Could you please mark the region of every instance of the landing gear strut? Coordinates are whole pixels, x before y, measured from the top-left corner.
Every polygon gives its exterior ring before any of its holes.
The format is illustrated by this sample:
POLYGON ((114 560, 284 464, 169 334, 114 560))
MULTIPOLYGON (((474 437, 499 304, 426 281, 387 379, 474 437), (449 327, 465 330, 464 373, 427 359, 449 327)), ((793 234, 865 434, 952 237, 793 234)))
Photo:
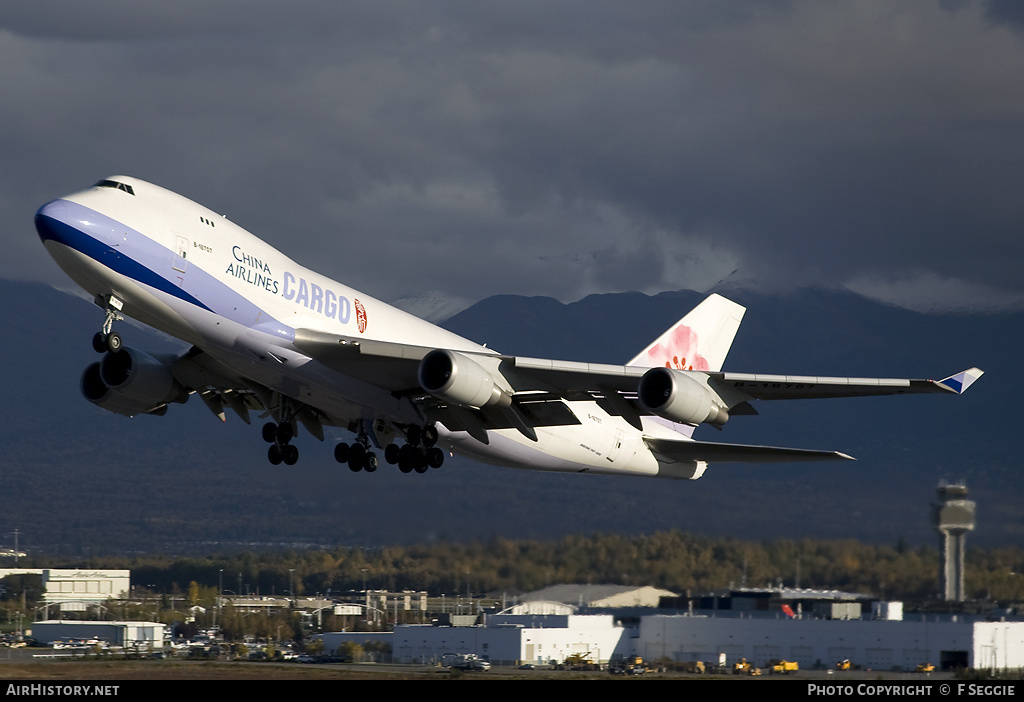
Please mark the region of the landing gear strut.
POLYGON ((93 349, 98 353, 117 353, 122 347, 122 341, 119 334, 112 332, 112 325, 114 321, 120 321, 124 319, 118 312, 123 308, 123 303, 112 295, 107 296, 97 296, 95 302, 105 310, 106 316, 101 331, 95 334, 92 341, 93 349))

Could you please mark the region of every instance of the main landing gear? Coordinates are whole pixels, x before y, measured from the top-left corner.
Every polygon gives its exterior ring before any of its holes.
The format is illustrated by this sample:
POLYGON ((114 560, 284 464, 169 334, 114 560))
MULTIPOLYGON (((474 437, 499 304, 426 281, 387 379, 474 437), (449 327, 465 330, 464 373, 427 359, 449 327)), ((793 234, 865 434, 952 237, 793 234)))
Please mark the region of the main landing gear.
MULTIPOLYGON (((433 424, 422 427, 411 425, 406 431, 407 443, 401 446, 391 442, 384 450, 384 457, 387 463, 393 465, 397 464, 403 473, 417 472, 424 473, 430 468, 440 468, 444 461, 444 452, 435 445, 438 439, 438 432, 433 424)), ((378 466, 377 455, 369 449, 370 443, 365 434, 360 434, 354 444, 339 443, 335 449, 335 458, 340 463, 348 463, 350 469, 356 472, 363 470, 374 472, 378 466)))
POLYGON ((378 464, 377 454, 370 449, 370 443, 368 437, 364 434, 360 434, 355 442, 350 445, 345 443, 339 443, 335 448, 334 456, 337 462, 346 463, 353 472, 364 470, 368 472, 373 472, 377 470, 378 464))
POLYGON ((273 465, 285 464, 291 466, 297 462, 299 455, 298 448, 289 443, 294 435, 293 425, 289 422, 283 422, 279 425, 269 421, 263 426, 262 433, 263 440, 271 444, 268 450, 268 460, 273 465))

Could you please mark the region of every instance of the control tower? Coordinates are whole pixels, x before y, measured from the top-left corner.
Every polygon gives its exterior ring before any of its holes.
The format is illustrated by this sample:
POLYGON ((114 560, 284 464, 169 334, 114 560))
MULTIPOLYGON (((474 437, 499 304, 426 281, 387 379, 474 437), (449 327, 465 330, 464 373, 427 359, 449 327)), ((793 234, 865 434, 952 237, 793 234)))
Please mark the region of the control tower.
POLYGON ((943 481, 938 488, 938 503, 933 505, 935 525, 941 536, 941 584, 944 600, 949 601, 964 601, 964 563, 966 536, 967 532, 973 530, 975 525, 975 502, 966 499, 968 491, 964 484, 947 484, 943 481))

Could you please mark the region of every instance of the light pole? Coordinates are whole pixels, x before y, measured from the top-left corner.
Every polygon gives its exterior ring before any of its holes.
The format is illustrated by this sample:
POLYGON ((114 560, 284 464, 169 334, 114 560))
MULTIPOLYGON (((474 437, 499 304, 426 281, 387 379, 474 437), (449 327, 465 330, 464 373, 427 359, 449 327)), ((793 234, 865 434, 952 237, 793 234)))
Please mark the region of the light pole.
POLYGON ((363 584, 364 606, 364 613, 368 607, 370 603, 368 594, 366 581, 368 568, 361 568, 363 576, 363 584))

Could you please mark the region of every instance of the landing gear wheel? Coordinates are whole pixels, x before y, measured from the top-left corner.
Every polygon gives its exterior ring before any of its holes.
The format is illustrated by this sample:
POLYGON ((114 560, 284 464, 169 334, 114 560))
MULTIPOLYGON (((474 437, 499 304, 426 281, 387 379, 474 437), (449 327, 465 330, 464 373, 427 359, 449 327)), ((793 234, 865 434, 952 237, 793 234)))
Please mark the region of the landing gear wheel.
POLYGON ((267 422, 262 429, 262 437, 265 442, 270 443, 274 443, 277 439, 277 425, 271 422, 267 422))
POLYGON ((349 458, 350 449, 348 443, 338 443, 334 451, 335 460, 339 463, 347 463, 349 458))
POLYGON ((385 449, 384 456, 387 463, 393 465, 399 462, 401 450, 397 444, 391 443, 385 449))
POLYGON ((377 470, 378 464, 378 460, 376 454, 373 452, 367 452, 364 458, 363 465, 364 469, 368 472, 373 472, 377 470))
POLYGON ((436 447, 432 447, 426 451, 426 461, 429 466, 433 468, 439 468, 443 465, 444 459, 444 452, 440 449, 436 447))
POLYGON ((408 473, 412 471, 415 465, 417 451, 416 447, 410 444, 404 444, 399 451, 399 458, 398 462, 399 468, 403 473, 408 473))
POLYGON ((290 422, 283 422, 277 426, 276 435, 277 441, 284 446, 290 442, 294 435, 294 431, 290 422))
POLYGON ((427 472, 429 469, 429 467, 425 461, 420 461, 415 464, 414 469, 416 472, 421 474, 427 472))
POLYGON ((348 463, 351 470, 357 472, 363 468, 366 455, 366 449, 362 444, 356 443, 350 447, 348 463))
POLYGON ((283 457, 281 448, 276 444, 272 444, 268 450, 268 460, 273 465, 279 465, 282 463, 283 457))
POLYGON ((123 346, 123 342, 119 334, 113 332, 108 334, 103 332, 98 332, 93 336, 92 343, 93 349, 98 353, 117 353, 123 346))
POLYGON ((415 425, 410 425, 406 433, 406 436, 409 443, 414 446, 418 445, 422 438, 422 429, 415 425))
POLYGON ((435 425, 431 424, 423 427, 422 438, 422 442, 425 447, 430 448, 435 445, 439 437, 438 431, 435 425))
POLYGON ((295 464, 297 462, 299 455, 298 449, 293 445, 288 444, 281 448, 282 459, 285 464, 290 466, 295 464))

